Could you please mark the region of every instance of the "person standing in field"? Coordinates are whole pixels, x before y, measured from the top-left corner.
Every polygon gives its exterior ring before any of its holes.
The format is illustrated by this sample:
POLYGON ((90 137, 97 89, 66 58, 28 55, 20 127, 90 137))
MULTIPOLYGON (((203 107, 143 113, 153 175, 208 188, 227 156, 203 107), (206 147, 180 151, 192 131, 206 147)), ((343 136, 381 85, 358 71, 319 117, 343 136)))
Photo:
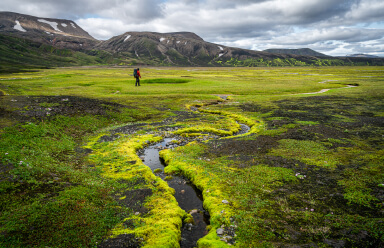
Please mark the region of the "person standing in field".
POLYGON ((141 76, 140 73, 139 68, 135 69, 134 70, 134 76, 136 79, 135 87, 136 86, 140 86, 140 80, 141 76))

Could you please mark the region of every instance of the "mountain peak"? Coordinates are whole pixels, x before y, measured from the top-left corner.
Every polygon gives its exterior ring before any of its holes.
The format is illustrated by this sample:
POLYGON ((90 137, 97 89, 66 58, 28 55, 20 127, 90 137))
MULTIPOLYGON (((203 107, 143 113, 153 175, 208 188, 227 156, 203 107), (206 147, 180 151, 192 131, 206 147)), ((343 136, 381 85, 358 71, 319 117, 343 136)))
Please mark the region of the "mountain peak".
POLYGON ((29 36, 49 36, 53 37, 60 36, 69 36, 77 38, 88 39, 93 40, 95 39, 74 22, 69 20, 62 19, 44 18, 27 15, 11 12, 0 12, 0 32, 5 33, 12 33, 13 35, 24 36, 28 35, 29 36))

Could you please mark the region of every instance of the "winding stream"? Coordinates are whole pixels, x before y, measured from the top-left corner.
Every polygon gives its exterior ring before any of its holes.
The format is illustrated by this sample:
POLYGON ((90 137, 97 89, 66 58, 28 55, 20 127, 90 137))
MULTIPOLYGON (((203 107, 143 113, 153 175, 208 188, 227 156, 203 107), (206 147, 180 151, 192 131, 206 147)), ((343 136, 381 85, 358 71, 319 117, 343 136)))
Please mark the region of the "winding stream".
MULTIPOLYGON (((188 179, 180 175, 172 175, 172 180, 166 180, 169 186, 175 189, 175 197, 180 207, 181 208, 192 215, 194 220, 194 224, 183 224, 180 245, 183 248, 192 248, 196 246, 196 241, 207 234, 206 230, 206 226, 209 225, 209 216, 208 212, 204 210, 202 194, 188 179)), ((144 163, 154 171, 158 169, 164 170, 165 165, 159 156, 159 149, 176 147, 171 144, 172 138, 166 138, 161 142, 145 148, 140 157, 142 158, 144 163)), ((166 176, 163 172, 155 174, 164 180, 166 176)))
MULTIPOLYGON (((183 224, 181 231, 181 235, 180 248, 192 248, 197 246, 197 241, 207 234, 206 226, 210 224, 209 214, 203 207, 203 199, 201 191, 196 188, 188 179, 181 175, 172 175, 172 178, 166 176, 163 171, 166 165, 159 156, 159 151, 163 149, 169 149, 179 146, 172 142, 174 138, 165 138, 164 140, 156 144, 150 146, 138 153, 145 165, 151 168, 152 172, 168 183, 169 187, 175 189, 175 197, 181 209, 192 215, 195 223, 183 224)), ((236 133, 232 135, 235 136, 245 134, 250 131, 250 127, 239 122, 241 129, 236 133)), ((301 93, 304 94, 313 94, 324 93, 330 89, 325 89, 319 92, 309 93, 301 93)), ((199 111, 198 107, 192 107, 191 111, 199 111)), ((228 100, 226 96, 218 96, 224 100, 228 100)), ((349 85, 346 88, 354 87, 355 86, 349 85)))
MULTIPOLYGON (((201 191, 194 186, 188 179, 181 175, 172 175, 171 179, 164 174, 163 172, 166 165, 159 156, 159 151, 163 149, 169 149, 179 146, 172 142, 174 139, 170 138, 166 138, 162 141, 150 146, 139 152, 139 155, 143 161, 144 164, 151 168, 154 173, 162 179, 166 181, 171 188, 175 189, 175 197, 181 209, 192 215, 194 220, 194 223, 183 224, 181 231, 181 235, 180 248, 192 248, 197 246, 197 241, 207 234, 206 226, 210 224, 209 214, 203 207, 203 199, 201 191), (157 172, 159 168, 162 172, 157 172)), ((232 136, 241 135, 250 132, 250 127, 244 124, 240 123, 241 129, 235 134, 232 136)), ((195 111, 199 111, 196 107, 195 111)))

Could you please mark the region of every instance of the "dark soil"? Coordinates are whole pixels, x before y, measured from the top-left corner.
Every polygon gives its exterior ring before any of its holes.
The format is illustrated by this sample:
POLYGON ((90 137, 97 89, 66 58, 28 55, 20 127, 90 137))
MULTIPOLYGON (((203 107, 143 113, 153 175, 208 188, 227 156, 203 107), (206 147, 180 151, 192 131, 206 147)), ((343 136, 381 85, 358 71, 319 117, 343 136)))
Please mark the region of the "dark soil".
POLYGON ((114 238, 109 239, 103 242, 96 247, 101 248, 137 248, 142 246, 142 243, 140 239, 135 237, 133 234, 121 234, 114 238))
POLYGON ((3 164, 0 160, 0 182, 5 181, 13 181, 14 179, 14 177, 8 173, 14 169, 14 167, 13 165, 8 163, 9 164, 3 164))
POLYGON ((254 155, 258 154, 265 153, 272 148, 277 146, 278 138, 269 136, 265 136, 261 135, 262 136, 254 136, 254 139, 250 140, 236 139, 238 138, 231 139, 227 139, 215 140, 210 142, 210 149, 207 155, 214 154, 218 156, 222 156, 241 155, 241 156, 248 155, 254 155))
POLYGON ((70 116, 82 116, 87 114, 92 115, 108 116, 108 112, 120 112, 122 108, 132 108, 127 106, 115 103, 95 99, 72 96, 2 96, 0 99, 0 118, 6 118, 13 119, 20 122, 39 120, 43 120, 57 115, 70 116))
MULTIPOLYGON (((278 239, 282 239, 286 241, 274 243, 279 247, 319 247, 316 243, 321 244, 326 244, 331 247, 384 247, 384 244, 378 236, 365 230, 362 226, 365 222, 384 217, 384 212, 378 208, 371 208, 348 202, 344 197, 344 188, 337 183, 345 177, 344 172, 347 168, 358 169, 366 164, 353 162, 349 164, 339 165, 335 170, 331 170, 303 163, 298 160, 269 155, 268 152, 279 145, 278 141, 283 139, 308 140, 319 142, 327 142, 328 149, 335 149, 339 147, 354 147, 352 140, 361 140, 373 149, 381 150, 384 145, 383 139, 384 135, 384 117, 375 116, 374 111, 380 111, 384 110, 384 105, 380 99, 351 99, 327 96, 316 96, 298 100, 289 100, 276 102, 277 107, 273 109, 251 104, 244 104, 239 107, 244 111, 266 113, 271 112, 266 122, 268 130, 279 129, 288 124, 293 124, 297 121, 307 121, 318 122, 318 125, 298 125, 281 134, 272 136, 263 135, 229 139, 215 140, 209 142, 206 156, 226 157, 234 162, 231 166, 242 168, 261 165, 288 168, 301 175, 306 175, 305 180, 301 180, 297 183, 286 183, 282 186, 269 193, 265 193, 264 198, 273 200, 275 205, 270 209, 280 209, 279 200, 285 199, 288 208, 298 213, 308 211, 312 208, 323 215, 314 222, 308 222, 298 217, 293 213, 289 214, 279 211, 267 212, 263 217, 266 226, 270 226, 278 239), (337 223, 347 216, 359 216, 366 219, 337 228, 337 223), (329 227, 330 229, 325 236, 315 232, 311 235, 307 226, 322 227, 329 227)), ((379 189, 373 185, 374 190, 370 193, 382 202, 384 198, 384 189, 379 189)), ((383 222, 375 221, 376 228, 384 228, 383 222)))
POLYGON ((150 189, 133 189, 135 190, 130 190, 126 191, 121 194, 120 193, 118 198, 115 199, 119 202, 119 204, 125 207, 127 207, 131 209, 135 212, 139 212, 143 214, 147 214, 149 210, 145 207, 143 206, 143 202, 144 204, 146 198, 152 195, 152 190, 150 189), (120 199, 121 197, 125 197, 124 199, 120 199))

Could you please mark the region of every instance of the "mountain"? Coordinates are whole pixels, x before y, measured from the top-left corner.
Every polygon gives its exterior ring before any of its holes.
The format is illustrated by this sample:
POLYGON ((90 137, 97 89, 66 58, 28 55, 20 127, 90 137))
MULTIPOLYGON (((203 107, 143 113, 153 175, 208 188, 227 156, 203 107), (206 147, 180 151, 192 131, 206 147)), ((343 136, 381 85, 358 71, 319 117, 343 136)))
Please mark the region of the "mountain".
POLYGON ((145 64, 178 65, 190 66, 235 65, 240 61, 244 61, 248 60, 250 63, 254 63, 279 59, 282 61, 289 59, 309 61, 317 58, 312 57, 296 55, 276 54, 236 48, 225 46, 204 41, 201 37, 193 33, 187 32, 166 33, 144 32, 128 32, 95 45, 97 49, 104 50, 123 58, 125 57, 130 58, 125 61, 128 64, 140 61, 145 64))
POLYGON ((26 39, 51 45, 60 48, 67 48, 75 50, 90 49, 99 42, 90 35, 74 22, 69 20, 48 18, 43 18, 10 12, 0 12, 0 34, 4 34, 26 39))
POLYGON ((301 55, 305 56, 324 57, 332 57, 321 53, 320 53, 308 48, 303 48, 299 49, 268 49, 263 51, 276 54, 286 54, 301 55))
POLYGON ((378 56, 366 54, 349 54, 351 55, 346 55, 346 57, 350 57, 365 58, 381 58, 378 56))
POLYGON ((260 66, 305 66, 312 65, 316 66, 343 65, 384 65, 384 59, 378 58, 330 57, 307 48, 303 49, 271 49, 264 51, 257 51, 230 47, 205 41, 196 34, 189 32, 159 33, 151 32, 127 32, 105 41, 101 41, 94 38, 74 22, 70 20, 37 17, 10 12, 0 12, 0 73, 14 72, 27 69, 40 68, 48 68, 60 66, 101 65, 140 65, 163 66, 245 66, 249 67, 260 66))

